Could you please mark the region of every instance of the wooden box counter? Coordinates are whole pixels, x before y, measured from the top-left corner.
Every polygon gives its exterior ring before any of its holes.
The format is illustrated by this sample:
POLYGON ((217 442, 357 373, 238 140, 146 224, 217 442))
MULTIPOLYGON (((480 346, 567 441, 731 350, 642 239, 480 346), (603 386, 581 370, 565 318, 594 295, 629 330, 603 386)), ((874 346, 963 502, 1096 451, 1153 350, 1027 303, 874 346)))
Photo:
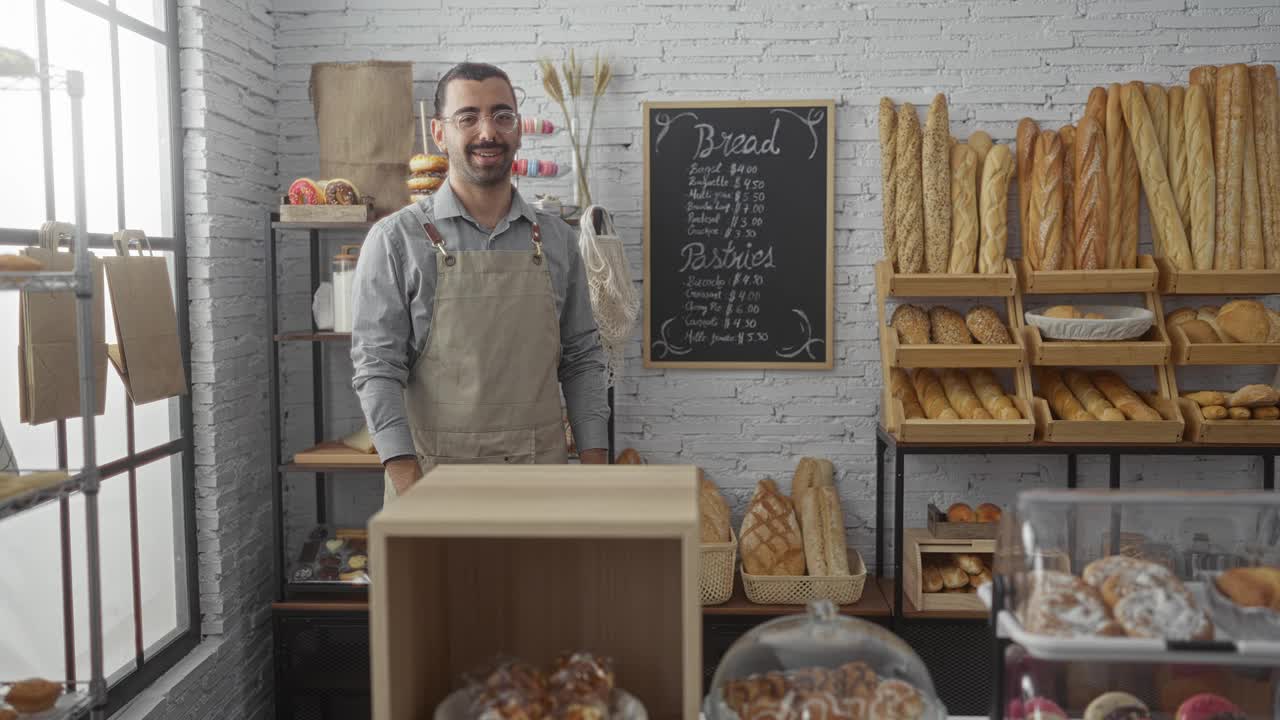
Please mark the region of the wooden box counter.
POLYGON ((403 496, 374 516, 370 523, 371 563, 370 611, 373 709, 376 720, 415 720, 429 716, 456 686, 457 678, 500 652, 545 665, 565 650, 584 649, 614 657, 619 687, 640 699, 651 718, 697 718, 701 695, 701 611, 699 595, 699 532, 697 471, 693 466, 533 466, 449 465, 435 468, 403 496))

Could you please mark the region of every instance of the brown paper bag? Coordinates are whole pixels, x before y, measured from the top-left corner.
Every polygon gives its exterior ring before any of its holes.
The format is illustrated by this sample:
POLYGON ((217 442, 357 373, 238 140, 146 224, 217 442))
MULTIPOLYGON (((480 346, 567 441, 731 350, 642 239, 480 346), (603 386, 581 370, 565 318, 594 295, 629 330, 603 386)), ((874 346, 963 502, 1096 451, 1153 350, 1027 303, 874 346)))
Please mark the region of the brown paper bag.
POLYGON ((407 164, 414 147, 413 77, 411 62, 363 62, 359 63, 319 63, 312 66, 310 94, 315 112, 320 152, 320 176, 325 179, 344 178, 353 182, 362 194, 372 196, 376 216, 383 216, 404 207, 409 201, 406 179, 408 174, 407 164))
MULTIPOLYGON (((20 319, 19 360, 21 420, 32 425, 80 416, 79 373, 76 300, 73 291, 35 292, 23 290, 19 314, 20 319)), ((103 415, 105 407, 106 357, 103 298, 103 272, 101 259, 91 257, 91 275, 93 279, 92 325, 95 415, 103 415)), ((47 271, 70 271, 74 269, 74 254, 57 251, 60 241, 74 236, 74 227, 64 223, 46 223, 41 232, 42 247, 25 249, 24 254, 39 260, 47 271)))
POLYGON ((117 344, 108 347, 108 356, 121 378, 130 397, 136 405, 186 393, 186 377, 181 355, 176 316, 166 260, 161 256, 142 255, 142 245, 151 250, 144 233, 136 230, 122 230, 112 236, 118 257, 104 258, 104 263, 113 310, 117 344), (130 246, 136 243, 140 252, 135 256, 129 256, 130 246))

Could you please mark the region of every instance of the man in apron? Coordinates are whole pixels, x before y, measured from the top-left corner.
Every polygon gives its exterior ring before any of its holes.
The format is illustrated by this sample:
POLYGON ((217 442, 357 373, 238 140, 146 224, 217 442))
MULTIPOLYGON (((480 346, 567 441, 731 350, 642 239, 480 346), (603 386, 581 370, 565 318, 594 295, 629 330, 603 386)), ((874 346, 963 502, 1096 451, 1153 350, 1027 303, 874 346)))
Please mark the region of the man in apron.
POLYGON ((449 176, 438 192, 381 220, 368 232, 354 276, 352 341, 353 383, 386 472, 384 502, 395 499, 437 463, 565 463, 567 454, 560 395, 562 390, 582 463, 607 463, 607 411, 603 353, 591 309, 586 278, 575 234, 559 217, 535 212, 510 183, 512 160, 520 146, 521 128, 509 76, 491 64, 463 63, 446 72, 437 85, 432 136, 450 158, 449 176))

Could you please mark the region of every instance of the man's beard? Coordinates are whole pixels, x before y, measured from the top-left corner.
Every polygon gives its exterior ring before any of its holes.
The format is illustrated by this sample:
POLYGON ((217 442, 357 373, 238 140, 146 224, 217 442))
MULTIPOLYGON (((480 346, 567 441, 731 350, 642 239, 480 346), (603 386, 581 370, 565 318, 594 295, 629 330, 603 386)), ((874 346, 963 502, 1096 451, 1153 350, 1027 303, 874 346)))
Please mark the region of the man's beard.
POLYGON ((512 170, 512 159, 513 151, 510 145, 503 143, 492 143, 487 142, 464 145, 455 152, 461 157, 456 157, 454 152, 449 153, 451 169, 461 169, 463 178, 469 183, 482 186, 493 186, 509 181, 512 170), (496 163, 488 166, 478 164, 474 151, 498 151, 500 154, 496 163))

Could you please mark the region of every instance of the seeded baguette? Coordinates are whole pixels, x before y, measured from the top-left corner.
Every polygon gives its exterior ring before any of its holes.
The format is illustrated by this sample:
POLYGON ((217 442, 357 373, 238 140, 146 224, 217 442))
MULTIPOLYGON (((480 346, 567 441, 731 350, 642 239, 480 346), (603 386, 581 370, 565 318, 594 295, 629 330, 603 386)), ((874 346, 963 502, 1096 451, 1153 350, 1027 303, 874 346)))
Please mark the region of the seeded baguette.
POLYGON ((949 116, 945 96, 939 92, 935 97, 929 109, 922 144, 922 194, 924 207, 925 257, 926 271, 930 273, 947 273, 951 242, 951 192, 949 116))
POLYGON ((897 249, 895 237, 896 221, 894 198, 896 187, 895 167, 896 149, 895 134, 897 123, 896 110, 891 100, 886 97, 880 99, 879 116, 879 133, 882 185, 882 199, 883 237, 885 256, 891 264, 897 265, 897 249))
POLYGON ((915 108, 912 103, 904 103, 899 107, 895 141, 895 242, 897 247, 898 271, 902 273, 921 273, 924 268, 923 202, 920 158, 921 154, 922 134, 915 108))

